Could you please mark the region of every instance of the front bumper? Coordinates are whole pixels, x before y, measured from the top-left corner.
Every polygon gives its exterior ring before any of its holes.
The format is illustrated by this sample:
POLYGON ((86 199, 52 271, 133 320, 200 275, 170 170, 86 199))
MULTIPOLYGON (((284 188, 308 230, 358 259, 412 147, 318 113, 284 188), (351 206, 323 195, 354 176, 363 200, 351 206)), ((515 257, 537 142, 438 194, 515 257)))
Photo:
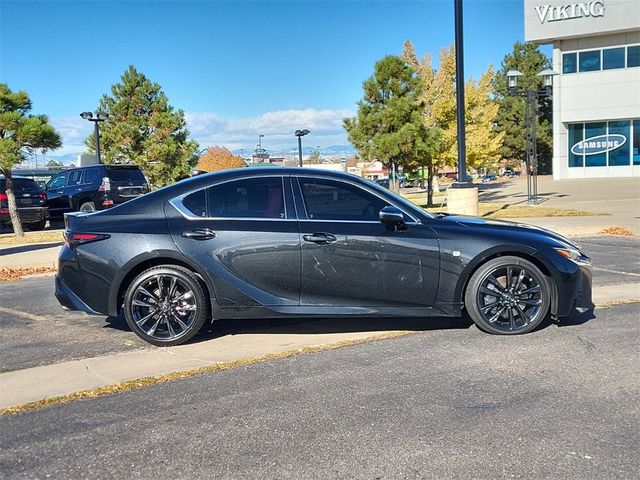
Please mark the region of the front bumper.
POLYGON ((60 304, 65 310, 82 311, 91 314, 100 315, 100 313, 92 309, 77 296, 66 284, 60 275, 56 273, 55 280, 55 295, 60 304))
POLYGON ((580 275, 578 281, 574 300, 573 304, 575 309, 582 313, 583 312, 594 309, 595 307, 592 300, 592 270, 590 266, 580 266, 580 275))

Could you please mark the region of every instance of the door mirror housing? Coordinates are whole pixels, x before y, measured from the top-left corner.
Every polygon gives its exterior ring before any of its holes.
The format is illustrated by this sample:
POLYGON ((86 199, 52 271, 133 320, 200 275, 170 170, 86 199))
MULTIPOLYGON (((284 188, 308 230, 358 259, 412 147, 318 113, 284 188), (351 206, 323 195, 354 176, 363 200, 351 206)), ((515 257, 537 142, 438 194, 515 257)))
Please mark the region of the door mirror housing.
POLYGON ((396 230, 402 230, 406 229, 404 215, 401 210, 393 206, 386 206, 380 210, 379 214, 379 218, 381 223, 396 230))

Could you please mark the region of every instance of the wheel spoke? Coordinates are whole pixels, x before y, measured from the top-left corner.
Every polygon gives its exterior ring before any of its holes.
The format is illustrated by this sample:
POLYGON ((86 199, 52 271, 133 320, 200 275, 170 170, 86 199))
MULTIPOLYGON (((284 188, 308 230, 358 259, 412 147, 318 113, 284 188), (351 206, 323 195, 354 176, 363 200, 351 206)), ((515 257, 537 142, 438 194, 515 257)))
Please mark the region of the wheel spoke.
POLYGON ((479 290, 483 294, 495 297, 497 297, 502 294, 500 292, 496 290, 492 290, 484 286, 481 286, 479 290))
POLYGON ((500 309, 489 319, 487 320, 491 323, 495 323, 499 318, 505 310, 507 307, 504 305, 502 305, 500 309))
POLYGON ((479 309, 484 313, 486 313, 490 311, 494 308, 501 305, 500 303, 496 301, 483 306, 479 309))
POLYGON ((495 277, 494 275, 489 275, 491 276, 487 277, 487 281, 495 287, 497 292, 504 292, 505 288, 501 285, 495 277))
POLYGON ((159 324, 161 320, 161 316, 160 318, 159 316, 155 323, 150 330, 146 331, 147 335, 152 336, 154 335, 159 324))
POLYGON ((134 299, 132 303, 133 305, 148 308, 156 308, 156 305, 138 299, 134 299))
POLYGON ((180 296, 177 298, 173 300, 177 302, 179 301, 186 300, 187 300, 193 297, 193 294, 190 290, 180 296))
POLYGON ((543 301, 540 299, 525 299, 521 300, 518 300, 518 303, 532 306, 538 306, 542 305, 543 301))
POLYGON ((521 269, 517 279, 516 286, 515 284, 514 291, 517 292, 518 292, 519 287, 520 288, 525 277, 525 269, 521 269))
POLYGON ((183 330, 185 330, 189 328, 179 317, 179 316, 172 312, 172 314, 171 314, 175 320, 176 320, 183 330))
POLYGON ((512 330, 515 326, 515 318, 513 312, 513 308, 509 307, 508 309, 509 321, 510 327, 512 330))
POLYGON ((539 286, 541 285, 537 284, 524 290, 518 293, 519 296, 526 294, 534 293, 538 293, 539 292, 541 287, 539 286))
POLYGON ((163 291, 162 278, 164 278, 160 275, 156 275, 155 278, 158 285, 159 297, 162 298, 163 298, 163 291))
POLYGON ((169 316, 168 315, 165 319, 167 326, 168 332, 171 338, 176 336, 176 333, 171 324, 169 316))
POLYGON ((155 310, 153 311, 141 319, 140 320, 136 320, 136 324, 141 327, 145 323, 151 318, 156 315, 157 312, 155 310))
POLYGON ((531 322, 531 318, 527 315, 523 309, 521 309, 519 305, 516 305, 515 308, 519 315, 523 321, 525 325, 527 325, 531 322))
POLYGON ((138 286, 138 291, 142 293, 148 297, 153 300, 157 303, 157 302, 159 299, 156 295, 150 292, 143 287, 141 285, 139 288, 138 286))
POLYGON ((513 280, 512 282, 513 276, 513 269, 511 266, 507 266, 506 281, 506 289, 508 290, 513 287, 513 280))
POLYGON ((176 277, 171 277, 171 281, 168 295, 167 296, 170 301, 171 299, 174 294, 177 281, 176 277))

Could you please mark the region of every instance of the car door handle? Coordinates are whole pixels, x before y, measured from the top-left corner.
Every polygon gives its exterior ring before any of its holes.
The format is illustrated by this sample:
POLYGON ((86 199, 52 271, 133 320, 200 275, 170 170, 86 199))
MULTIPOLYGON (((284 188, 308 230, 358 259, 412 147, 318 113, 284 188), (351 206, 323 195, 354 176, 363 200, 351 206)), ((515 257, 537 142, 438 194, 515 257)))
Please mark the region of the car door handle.
POLYGON ((329 233, 321 232, 317 232, 310 235, 303 235, 303 238, 305 241, 320 244, 324 244, 333 243, 337 241, 337 237, 329 233))
POLYGON ((182 235, 184 238, 188 238, 198 240, 203 240, 215 238, 216 234, 214 231, 204 228, 199 229, 195 229, 191 231, 183 232, 182 235))

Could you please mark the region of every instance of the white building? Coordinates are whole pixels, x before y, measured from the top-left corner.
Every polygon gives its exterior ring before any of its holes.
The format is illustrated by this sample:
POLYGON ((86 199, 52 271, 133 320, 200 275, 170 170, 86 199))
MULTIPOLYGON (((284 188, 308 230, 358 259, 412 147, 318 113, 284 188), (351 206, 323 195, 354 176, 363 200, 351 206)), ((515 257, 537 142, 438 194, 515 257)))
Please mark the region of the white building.
POLYGON ((553 179, 640 176, 640 0, 525 0, 525 39, 536 43, 553 44, 553 69, 560 74, 554 77, 553 97, 553 179))

